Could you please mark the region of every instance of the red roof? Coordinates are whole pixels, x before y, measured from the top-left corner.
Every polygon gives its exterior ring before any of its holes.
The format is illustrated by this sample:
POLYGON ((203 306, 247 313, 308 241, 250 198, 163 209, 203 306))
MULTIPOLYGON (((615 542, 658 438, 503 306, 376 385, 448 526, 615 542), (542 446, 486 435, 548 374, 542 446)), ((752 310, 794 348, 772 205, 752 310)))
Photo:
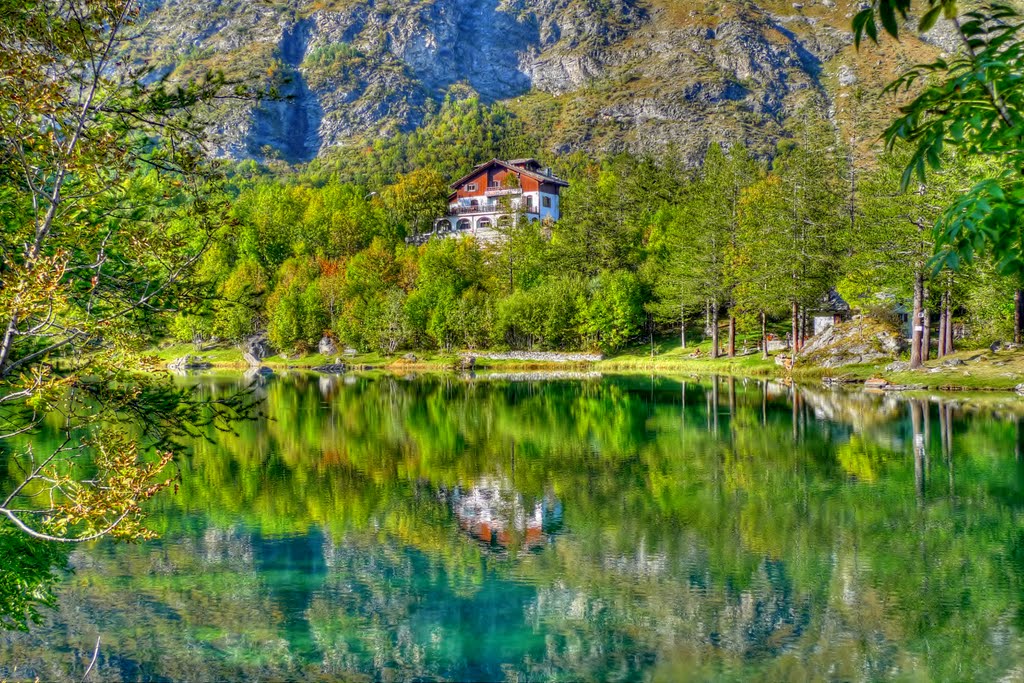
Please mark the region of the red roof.
POLYGON ((499 166, 534 179, 540 182, 554 184, 563 187, 568 187, 569 183, 552 175, 547 175, 529 169, 524 166, 532 162, 537 163, 532 159, 522 159, 511 162, 502 161, 497 159, 494 159, 478 165, 468 174, 458 180, 450 186, 455 190, 475 177, 482 171, 486 170, 494 166, 499 166), (518 163, 523 164, 522 166, 516 164, 518 163))

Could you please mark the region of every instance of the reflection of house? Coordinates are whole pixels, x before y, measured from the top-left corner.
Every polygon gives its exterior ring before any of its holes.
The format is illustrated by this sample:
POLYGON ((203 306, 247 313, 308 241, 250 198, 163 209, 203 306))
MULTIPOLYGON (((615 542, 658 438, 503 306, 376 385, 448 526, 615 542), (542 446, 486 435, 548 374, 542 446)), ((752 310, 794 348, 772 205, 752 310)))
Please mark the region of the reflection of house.
POLYGON ((462 529, 487 545, 531 547, 546 543, 550 534, 560 527, 562 519, 561 503, 551 495, 545 495, 541 500, 528 502, 507 483, 492 479, 482 479, 473 486, 456 488, 451 498, 453 511, 462 529))
POLYGON ((851 308, 835 289, 832 289, 822 298, 816 307, 809 312, 813 320, 813 334, 816 335, 849 318, 851 314, 851 308))
POLYGON ((548 220, 557 221, 560 217, 560 190, 569 184, 554 176, 550 169, 544 168, 534 159, 519 159, 506 162, 494 159, 476 167, 472 172, 452 184, 448 215, 435 221, 434 235, 453 235, 472 234, 481 239, 495 239, 499 234, 495 229, 504 224, 510 224, 518 215, 532 222, 548 220))

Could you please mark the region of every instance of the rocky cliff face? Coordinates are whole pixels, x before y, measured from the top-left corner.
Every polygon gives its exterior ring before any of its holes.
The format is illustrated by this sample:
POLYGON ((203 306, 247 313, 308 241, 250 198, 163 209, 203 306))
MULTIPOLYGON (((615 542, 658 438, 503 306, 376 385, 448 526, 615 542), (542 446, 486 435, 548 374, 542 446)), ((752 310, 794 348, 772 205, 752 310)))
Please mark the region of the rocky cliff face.
POLYGON ((278 87, 285 101, 230 104, 217 113, 218 154, 236 158, 279 156, 290 161, 307 161, 333 147, 416 127, 447 94, 475 94, 485 101, 504 101, 528 118, 541 106, 550 118, 546 141, 551 150, 654 150, 672 144, 692 158, 700 155, 710 140, 742 140, 755 147, 772 144, 786 118, 809 98, 841 117, 843 97, 886 81, 900 64, 937 48, 913 41, 870 58, 852 59, 851 0, 820 0, 793 4, 683 0, 262 0, 147 0, 147 43, 136 55, 160 64, 160 72, 177 79, 211 68, 278 87))

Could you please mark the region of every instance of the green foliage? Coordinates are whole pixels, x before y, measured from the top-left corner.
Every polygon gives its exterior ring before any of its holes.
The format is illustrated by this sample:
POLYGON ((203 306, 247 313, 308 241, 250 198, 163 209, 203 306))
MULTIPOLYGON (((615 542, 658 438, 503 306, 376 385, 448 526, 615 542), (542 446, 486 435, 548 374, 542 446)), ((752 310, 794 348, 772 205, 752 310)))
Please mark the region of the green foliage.
MULTIPOLYGON (((127 541, 151 538, 142 506, 172 482, 167 469, 186 434, 239 416, 244 398, 215 401, 176 388, 166 375, 145 375, 139 369, 153 367, 139 353, 156 333, 166 332, 169 323, 179 337, 208 335, 209 284, 201 266, 229 208, 219 167, 205 159, 204 129, 196 110, 222 97, 251 97, 249 89, 215 74, 171 85, 141 69, 123 69, 123 53, 140 34, 137 3, 121 0, 90 0, 84 3, 0 2, 4 23, 0 36, 0 83, 4 92, 0 115, 0 360, 0 400, 2 491, 0 498, 4 552, 8 552, 10 526, 38 540, 72 544, 110 535, 127 541), (56 414, 64 438, 39 447, 18 440, 56 414)), ((37 572, 24 586, 26 600, 45 600, 45 577, 37 572)), ((24 603, 14 606, 13 623, 30 608, 24 603)), ((12 573, 21 571, 12 559, 12 573)))
MULTIPOLYGON (((884 133, 890 146, 907 141, 913 150, 902 177, 902 188, 909 188, 914 178, 923 183, 929 172, 938 172, 951 155, 943 153, 953 148, 965 157, 983 159, 989 167, 968 191, 951 200, 935 226, 938 254, 934 264, 936 270, 945 266, 955 269, 979 256, 993 256, 1001 273, 1018 276, 1024 272, 1024 239, 1020 228, 1024 197, 1024 182, 1020 178, 1024 163, 1024 147, 1019 143, 1024 132, 1024 87, 1019 76, 1024 68, 1024 43, 1020 36, 1024 23, 1016 6, 990 2, 963 12, 954 0, 929 0, 920 22, 920 30, 926 31, 943 15, 950 20, 961 45, 958 54, 909 69, 888 87, 894 91, 908 90, 922 83, 923 87, 884 133)), ((859 13, 854 21, 855 32, 877 39, 874 16, 876 10, 887 32, 898 37, 897 15, 907 17, 912 7, 910 0, 877 0, 875 7, 859 13)))
POLYGON ((610 273, 604 273, 590 284, 589 302, 584 306, 580 306, 580 328, 583 334, 601 348, 607 351, 615 351, 620 349, 641 331, 644 319, 643 298, 644 294, 642 284, 636 275, 628 271, 615 271, 610 273))
POLYGON ((268 324, 268 336, 275 348, 305 351, 315 348, 320 338, 329 328, 329 312, 324 304, 319 282, 320 270, 316 262, 308 258, 296 257, 284 263, 280 272, 278 282, 267 302, 268 324))
POLYGON ((427 116, 422 126, 415 130, 376 140, 369 146, 340 147, 310 164, 309 176, 321 182, 332 176, 362 185, 380 187, 394 183, 400 176, 422 169, 432 169, 445 178, 454 179, 470 171, 475 164, 494 158, 515 158, 533 155, 538 146, 522 122, 501 104, 486 106, 475 96, 459 99, 449 95, 437 111, 427 116))
POLYGON ((587 304, 587 294, 584 281, 578 278, 554 276, 546 279, 533 289, 517 291, 499 302, 495 323, 494 337, 496 344, 515 348, 555 350, 578 348, 582 342, 582 337, 578 329, 582 306, 587 304))
POLYGON ((31 539, 6 522, 1 522, 0 527, 0 630, 14 630, 27 631, 29 626, 42 620, 40 608, 52 608, 56 606, 56 598, 52 589, 60 578, 60 572, 67 569, 67 550, 54 543, 42 543, 31 539))

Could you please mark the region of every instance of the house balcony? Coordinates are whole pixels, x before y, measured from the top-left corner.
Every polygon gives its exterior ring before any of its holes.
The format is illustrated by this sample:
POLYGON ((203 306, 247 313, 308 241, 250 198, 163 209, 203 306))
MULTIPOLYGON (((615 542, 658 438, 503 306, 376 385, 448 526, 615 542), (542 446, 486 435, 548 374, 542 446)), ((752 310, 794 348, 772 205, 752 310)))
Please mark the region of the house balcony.
POLYGON ((448 216, 461 216, 506 213, 510 211, 515 212, 523 211, 527 214, 539 214, 537 208, 530 206, 525 206, 521 201, 513 201, 510 206, 504 207, 497 203, 491 203, 475 206, 450 206, 449 212, 448 216))
POLYGON ((522 195, 522 188, 511 188, 500 185, 489 185, 485 192, 485 196, 489 198, 508 196, 518 196, 522 195))

